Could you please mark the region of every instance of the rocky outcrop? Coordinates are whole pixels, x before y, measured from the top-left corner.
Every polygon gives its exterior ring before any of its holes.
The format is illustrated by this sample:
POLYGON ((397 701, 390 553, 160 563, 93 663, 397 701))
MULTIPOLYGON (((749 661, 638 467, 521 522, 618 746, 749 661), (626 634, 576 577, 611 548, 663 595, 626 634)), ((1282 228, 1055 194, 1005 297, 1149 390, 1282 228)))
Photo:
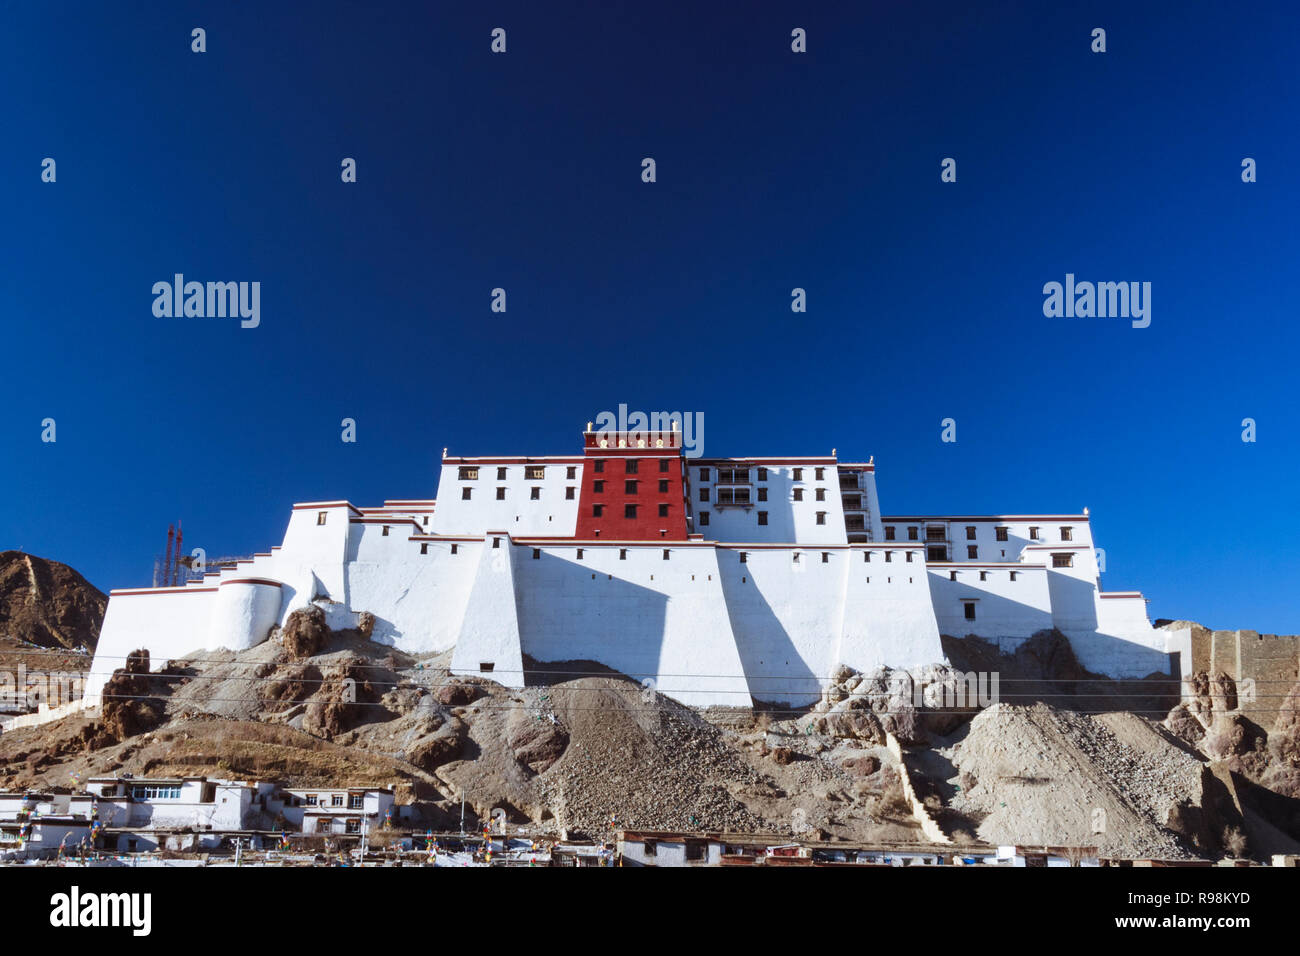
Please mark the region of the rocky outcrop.
POLYGON ((107 597, 73 569, 63 564, 13 550, 0 552, 0 634, 45 647, 83 648, 94 650, 107 606, 107 597))

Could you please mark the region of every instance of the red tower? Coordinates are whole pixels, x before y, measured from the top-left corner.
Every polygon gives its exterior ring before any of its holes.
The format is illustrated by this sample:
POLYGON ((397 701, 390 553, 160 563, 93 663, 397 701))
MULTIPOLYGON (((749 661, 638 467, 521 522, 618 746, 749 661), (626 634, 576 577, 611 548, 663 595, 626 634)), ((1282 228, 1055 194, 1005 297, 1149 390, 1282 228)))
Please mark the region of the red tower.
POLYGON ((687 508, 680 432, 625 432, 593 431, 589 428, 584 434, 585 462, 575 536, 581 539, 632 540, 685 540, 687 536, 687 508))

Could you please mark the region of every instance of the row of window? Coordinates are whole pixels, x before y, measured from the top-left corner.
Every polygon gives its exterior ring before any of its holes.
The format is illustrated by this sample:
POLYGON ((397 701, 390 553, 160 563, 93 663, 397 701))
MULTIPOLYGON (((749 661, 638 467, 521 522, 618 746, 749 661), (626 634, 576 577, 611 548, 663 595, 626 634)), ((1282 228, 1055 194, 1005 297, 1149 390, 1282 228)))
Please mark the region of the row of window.
MULTIPOLYGON (((946 539, 946 530, 945 526, 931 525, 926 527, 926 541, 941 541, 946 539)), ((998 525, 995 529, 996 541, 1004 542, 1009 540, 1009 528, 998 525)), ((1072 541, 1072 526, 1059 526, 1060 541, 1067 542, 1072 541)), ((1040 540, 1041 526, 1029 526, 1029 536, 1030 540, 1040 540)), ((977 526, 965 526, 966 540, 975 540, 977 536, 977 526)), ((908 540, 919 540, 919 526, 908 526, 908 540)), ((896 527, 886 525, 885 530, 885 540, 896 540, 896 527)))
MULTIPOLYGON (((348 809, 362 809, 364 797, 360 794, 348 794, 348 809)), ((318 795, 310 793, 304 796, 304 801, 307 806, 325 806, 323 802, 318 802, 318 795)), ((344 794, 331 794, 329 805, 333 807, 344 807, 344 794)))
MULTIPOLYGON (((749 466, 738 467, 734 466, 717 466, 717 483, 749 483, 749 466)), ((698 472, 699 481, 706 482, 711 480, 711 469, 707 467, 699 467, 698 472)), ((804 468, 795 466, 792 470, 791 478, 795 481, 803 481, 804 468)), ((757 481, 762 482, 768 480, 768 469, 764 467, 757 467, 757 481)), ((814 470, 814 480, 820 481, 824 480, 825 468, 817 466, 814 470)))
MULTIPOLYGON (((478 480, 480 476, 480 468, 476 466, 460 466, 458 470, 458 479, 463 480, 478 480)), ((527 465, 525 469, 525 480, 544 480, 546 466, 536 465, 527 465)), ((497 466, 497 481, 503 481, 507 479, 507 466, 497 466)), ((577 466, 569 465, 566 469, 566 478, 572 480, 577 478, 577 466)))
MULTIPOLYGON (((635 519, 638 515, 638 511, 639 505, 632 503, 624 504, 624 519, 635 519)), ((592 517, 599 518, 604 516, 605 505, 600 503, 596 503, 592 505, 592 517)), ((660 503, 658 506, 658 517, 669 517, 670 505, 666 503, 660 503)))
MULTIPOLYGON (((541 500, 542 486, 530 486, 529 500, 541 500)), ((497 486, 495 496, 496 500, 506 500, 506 494, 507 488, 503 486, 497 486)), ((565 500, 574 500, 576 495, 576 488, 568 485, 565 489, 565 500)), ((472 500, 473 487, 462 487, 462 500, 472 500)))
POLYGON ((157 799, 170 800, 180 799, 182 788, 178 785, 137 785, 130 788, 130 796, 136 800, 153 800, 157 799))
MULTIPOLYGON (((699 511, 697 514, 697 523, 701 527, 710 525, 710 512, 706 511, 699 511)), ((769 511, 757 511, 757 524, 760 526, 768 526, 768 521, 769 511)), ((821 511, 815 512, 815 523, 818 525, 825 525, 827 512, 821 511)), ((735 503, 733 502, 719 501, 719 504, 735 503)))
MULTIPOLYGON (((625 479, 625 494, 632 495, 638 494, 638 490, 640 483, 640 479, 625 479)), ((602 479, 597 479, 593 481, 593 493, 600 494, 605 492, 605 481, 602 479)), ((658 481, 658 493, 668 493, 670 489, 670 481, 665 479, 658 481)))
MULTIPOLYGON (((624 460, 624 474, 639 474, 639 459, 628 458, 624 460)), ((660 473, 669 473, 672 459, 660 458, 658 462, 658 469, 660 473)), ((598 473, 604 473, 606 460, 598 458, 592 460, 593 472, 598 473)))

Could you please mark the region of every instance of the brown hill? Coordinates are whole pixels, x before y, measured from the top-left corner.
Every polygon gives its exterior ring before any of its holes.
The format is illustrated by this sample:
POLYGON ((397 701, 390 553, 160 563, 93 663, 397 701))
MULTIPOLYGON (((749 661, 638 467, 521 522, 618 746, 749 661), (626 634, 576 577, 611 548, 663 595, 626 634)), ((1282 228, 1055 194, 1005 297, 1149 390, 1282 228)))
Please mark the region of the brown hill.
POLYGON ((50 648, 94 649, 107 606, 107 597, 73 569, 63 564, 14 550, 0 551, 0 635, 50 648))

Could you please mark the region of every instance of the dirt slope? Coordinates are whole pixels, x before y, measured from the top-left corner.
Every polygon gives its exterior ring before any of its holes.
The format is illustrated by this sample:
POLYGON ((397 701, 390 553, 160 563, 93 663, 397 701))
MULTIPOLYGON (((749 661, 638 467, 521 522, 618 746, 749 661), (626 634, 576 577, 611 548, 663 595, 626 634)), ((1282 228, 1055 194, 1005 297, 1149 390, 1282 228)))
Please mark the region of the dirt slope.
POLYGON ((106 596, 83 578, 79 573, 66 565, 13 550, 0 552, 0 636, 32 643, 42 647, 93 650, 102 624, 107 603, 106 596))

